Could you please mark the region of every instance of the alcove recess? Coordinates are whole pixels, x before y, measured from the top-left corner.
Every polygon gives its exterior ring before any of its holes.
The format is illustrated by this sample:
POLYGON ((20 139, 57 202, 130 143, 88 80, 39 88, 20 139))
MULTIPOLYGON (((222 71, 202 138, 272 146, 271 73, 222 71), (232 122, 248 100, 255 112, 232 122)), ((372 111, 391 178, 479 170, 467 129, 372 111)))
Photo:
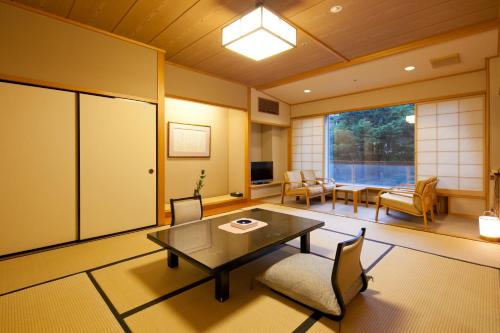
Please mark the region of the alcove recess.
MULTIPOLYGON (((244 200, 244 198, 231 196, 230 192, 245 192, 245 129, 248 125, 247 113, 242 110, 173 98, 165 98, 165 125, 167 129, 169 122, 194 125, 209 126, 211 130, 210 156, 201 158, 191 157, 169 157, 166 151, 165 170, 165 212, 168 217, 170 213, 170 198, 179 198, 192 196, 196 182, 202 169, 206 171, 206 176, 201 193, 204 207, 213 206, 244 200)), ((168 147, 168 134, 165 139, 165 147, 168 147)))
POLYGON ((283 180, 284 174, 287 170, 288 166, 288 134, 289 128, 280 126, 252 123, 251 130, 251 142, 250 157, 252 162, 265 161, 273 161, 273 180, 270 184, 251 185, 251 198, 255 199, 273 196, 281 194, 281 184, 283 180))

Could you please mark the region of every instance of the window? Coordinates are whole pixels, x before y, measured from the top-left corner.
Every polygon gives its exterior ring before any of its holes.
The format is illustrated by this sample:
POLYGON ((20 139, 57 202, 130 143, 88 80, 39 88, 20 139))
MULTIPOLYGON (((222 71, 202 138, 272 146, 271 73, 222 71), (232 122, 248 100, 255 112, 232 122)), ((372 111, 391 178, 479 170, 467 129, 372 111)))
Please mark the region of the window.
POLYGON ((415 117, 414 113, 415 105, 411 104, 402 105, 329 115, 327 119, 327 172, 328 176, 335 179, 337 183, 343 183, 378 186, 393 186, 414 183, 415 179, 414 152, 414 127, 415 117))

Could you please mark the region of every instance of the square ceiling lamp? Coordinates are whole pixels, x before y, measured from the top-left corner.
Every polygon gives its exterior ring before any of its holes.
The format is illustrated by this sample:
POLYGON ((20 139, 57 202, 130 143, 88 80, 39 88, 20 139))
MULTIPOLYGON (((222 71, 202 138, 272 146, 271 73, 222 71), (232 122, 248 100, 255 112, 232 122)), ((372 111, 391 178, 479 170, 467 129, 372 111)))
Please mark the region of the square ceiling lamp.
POLYGON ((222 45, 227 48, 242 55, 257 61, 270 57, 296 47, 296 29, 271 11, 259 5, 259 7, 232 23, 222 29, 222 45))

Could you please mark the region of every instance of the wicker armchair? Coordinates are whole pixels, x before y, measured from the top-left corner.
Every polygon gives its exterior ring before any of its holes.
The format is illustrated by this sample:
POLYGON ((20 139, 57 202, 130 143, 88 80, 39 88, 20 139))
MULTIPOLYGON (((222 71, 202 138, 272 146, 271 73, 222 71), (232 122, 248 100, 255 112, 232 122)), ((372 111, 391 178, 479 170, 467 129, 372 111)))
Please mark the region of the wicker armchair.
POLYGON ((425 180, 421 180, 417 182, 414 191, 406 190, 384 190, 380 191, 377 200, 377 204, 375 220, 378 222, 378 216, 380 207, 385 205, 387 214, 391 208, 392 209, 416 216, 422 216, 424 221, 424 226, 427 230, 427 213, 430 212, 432 223, 435 220, 433 206, 433 191, 434 193, 438 181, 436 177, 432 177, 425 180))
POLYGON ((326 178, 316 177, 314 171, 312 170, 302 170, 301 173, 303 182, 305 182, 310 185, 315 185, 318 181, 322 185, 325 196, 328 195, 333 195, 333 190, 335 187, 335 180, 332 178, 326 178))
POLYGON ((284 177, 285 180, 282 184, 282 189, 281 202, 283 205, 285 196, 293 196, 297 198, 301 196, 305 197, 307 206, 309 209, 310 205, 310 198, 321 196, 321 202, 324 203, 325 201, 325 194, 321 182, 315 180, 310 182, 314 182, 313 184, 309 184, 303 181, 301 175, 300 171, 286 171, 284 177))
MULTIPOLYGON (((437 177, 430 177, 433 178, 437 181, 434 186, 432 193, 432 197, 433 207, 434 211, 438 214, 440 214, 438 197, 436 188, 437 186, 438 181, 439 181, 437 177)), ((399 191, 403 191, 411 193, 409 195, 411 196, 411 194, 415 189, 415 184, 403 184, 393 189, 399 191)))

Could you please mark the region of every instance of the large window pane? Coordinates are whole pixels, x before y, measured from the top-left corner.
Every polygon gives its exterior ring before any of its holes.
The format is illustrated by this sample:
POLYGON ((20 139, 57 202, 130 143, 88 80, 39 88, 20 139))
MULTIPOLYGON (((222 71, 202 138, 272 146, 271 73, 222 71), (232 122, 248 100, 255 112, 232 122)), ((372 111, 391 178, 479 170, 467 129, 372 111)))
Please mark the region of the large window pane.
POLYGON ((328 176, 335 179, 337 183, 343 183, 380 186, 392 186, 413 183, 415 179, 414 158, 414 104, 401 105, 367 110, 328 115, 327 140, 327 168, 328 176))

